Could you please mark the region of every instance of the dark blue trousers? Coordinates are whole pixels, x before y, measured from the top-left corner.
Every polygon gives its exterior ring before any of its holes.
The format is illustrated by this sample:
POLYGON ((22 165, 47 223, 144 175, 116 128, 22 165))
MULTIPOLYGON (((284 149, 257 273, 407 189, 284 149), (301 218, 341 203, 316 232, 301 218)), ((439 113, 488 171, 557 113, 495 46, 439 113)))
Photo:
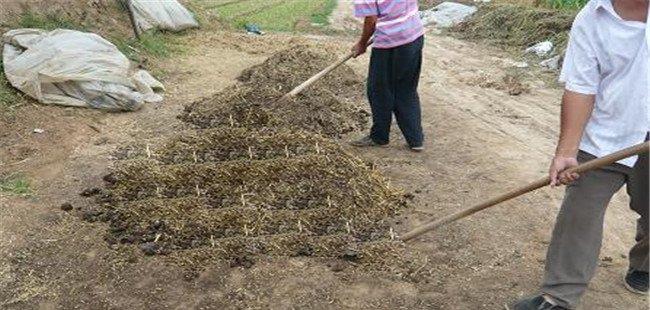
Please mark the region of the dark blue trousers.
POLYGON ((409 146, 414 147, 422 146, 424 138, 421 122, 421 110, 419 96, 417 90, 421 71, 424 36, 411 43, 388 49, 373 48, 371 57, 367 88, 367 93, 372 111, 373 121, 370 136, 374 142, 382 145, 388 143, 393 114, 409 146))

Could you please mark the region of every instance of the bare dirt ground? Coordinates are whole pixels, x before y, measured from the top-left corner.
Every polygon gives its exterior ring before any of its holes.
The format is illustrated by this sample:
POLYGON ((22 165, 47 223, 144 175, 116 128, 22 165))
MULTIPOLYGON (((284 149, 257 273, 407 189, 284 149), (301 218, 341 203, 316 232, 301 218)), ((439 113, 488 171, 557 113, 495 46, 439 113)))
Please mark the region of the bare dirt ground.
MULTIPOLYGON (((288 36, 270 35, 265 38, 235 37, 226 40, 223 33, 196 32, 186 37, 190 51, 161 63, 168 91, 165 103, 130 114, 106 114, 96 111, 29 105, 18 110, 11 121, 0 121, 0 172, 23 172, 32 183, 36 194, 29 198, 0 195, 0 308, 7 309, 443 309, 499 309, 506 301, 534 291, 540 282, 546 248, 563 190, 545 189, 444 228, 407 244, 419 253, 418 268, 408 277, 386 271, 368 272, 336 261, 310 258, 278 258, 258 260, 251 268, 232 268, 225 262, 196 272, 169 264, 164 257, 145 257, 138 251, 115 251, 103 241, 106 225, 81 221, 77 212, 65 213, 58 208, 64 201, 80 207, 88 203, 77 195, 88 186, 98 186, 111 163, 109 155, 117 146, 139 139, 165 135, 182 127, 176 119, 184 104, 211 95, 230 84, 243 69, 262 61, 271 52, 290 44, 288 36), (33 127, 46 129, 44 134, 32 134, 33 127)), ((500 80, 509 72, 514 60, 490 48, 434 34, 427 36, 421 91, 427 151, 419 155, 408 152, 396 131, 390 148, 356 151, 359 155, 376 162, 392 182, 415 195, 413 207, 399 220, 398 232, 403 232, 431 218, 439 217, 544 175, 557 134, 560 89, 546 86, 531 73, 527 78, 531 91, 514 97, 502 89, 478 86, 475 79, 500 80)), ((647 309, 647 299, 628 293, 620 283, 627 266, 626 251, 633 242, 634 216, 626 207, 627 199, 622 192, 614 200, 607 216, 601 266, 581 309, 647 309)), ((318 38, 343 53, 353 38, 318 38)), ((351 63, 363 75, 367 67, 367 55, 351 63)))

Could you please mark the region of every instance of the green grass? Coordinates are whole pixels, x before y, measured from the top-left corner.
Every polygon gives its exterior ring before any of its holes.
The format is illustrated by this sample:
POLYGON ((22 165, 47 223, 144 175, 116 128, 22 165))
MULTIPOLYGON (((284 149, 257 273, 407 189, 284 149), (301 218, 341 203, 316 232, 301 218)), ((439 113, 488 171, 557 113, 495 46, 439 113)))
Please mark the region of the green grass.
POLYGON ((324 4, 322 5, 321 10, 318 11, 312 14, 311 18, 313 23, 318 24, 325 25, 329 25, 329 17, 337 6, 337 0, 326 0, 324 4))
POLYGON ((552 8, 557 9, 564 9, 575 10, 580 9, 589 1, 587 0, 546 0, 546 5, 552 8))
POLYGON ((194 0, 200 5, 214 14, 225 24, 237 29, 241 29, 247 24, 257 24, 261 27, 263 31, 274 31, 287 32, 294 31, 308 27, 312 27, 312 24, 327 25, 329 16, 336 6, 338 0, 268 0, 264 1, 252 0, 194 0))
POLYGON ((20 102, 21 98, 17 90, 10 85, 4 73, 4 68, 2 63, 2 59, 0 59, 0 111, 10 108, 16 105, 20 102))
POLYGON ((0 193, 6 193, 19 196, 29 196, 33 193, 31 189, 29 181, 21 175, 12 175, 0 178, 0 193))
POLYGON ((156 31, 149 31, 140 35, 140 41, 135 38, 125 38, 119 37, 111 38, 112 43, 116 45, 120 51, 126 55, 131 60, 138 62, 145 56, 160 58, 165 58, 175 54, 182 53, 184 50, 181 44, 178 43, 178 34, 164 33, 156 31))
POLYGON ((59 28, 71 29, 78 30, 84 30, 87 28, 80 24, 76 23, 71 20, 65 18, 54 14, 37 14, 31 11, 27 11, 21 15, 17 22, 17 26, 21 28, 36 28, 48 30, 53 30, 59 28))

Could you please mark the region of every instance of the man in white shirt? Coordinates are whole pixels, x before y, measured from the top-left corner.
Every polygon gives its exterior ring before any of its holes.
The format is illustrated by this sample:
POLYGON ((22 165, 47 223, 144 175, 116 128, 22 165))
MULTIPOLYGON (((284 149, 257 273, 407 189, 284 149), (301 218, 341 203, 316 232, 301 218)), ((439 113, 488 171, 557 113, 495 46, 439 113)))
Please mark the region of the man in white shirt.
POLYGON ((597 266, 602 240, 604 214, 611 197, 625 184, 630 198, 630 206, 640 217, 637 224, 637 242, 629 253, 629 269, 623 285, 633 292, 643 294, 648 293, 648 212, 649 206, 648 155, 627 159, 581 176, 563 172, 583 162, 646 141, 650 130, 649 105, 650 30, 647 21, 649 0, 591 0, 577 16, 572 29, 560 79, 566 88, 562 104, 561 131, 556 153, 549 170, 552 185, 567 184, 566 194, 555 227, 547 255, 544 281, 540 294, 522 300, 505 308, 512 310, 574 309, 585 292, 597 266))

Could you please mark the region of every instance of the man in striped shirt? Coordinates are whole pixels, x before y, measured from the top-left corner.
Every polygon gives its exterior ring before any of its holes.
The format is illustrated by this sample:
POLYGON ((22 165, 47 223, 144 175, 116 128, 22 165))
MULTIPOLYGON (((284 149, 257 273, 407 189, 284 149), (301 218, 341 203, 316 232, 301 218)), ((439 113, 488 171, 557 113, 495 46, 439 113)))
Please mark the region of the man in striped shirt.
POLYGON ((411 150, 418 152, 423 151, 423 142, 424 138, 421 122, 421 111, 419 97, 417 91, 421 71, 424 28, 419 16, 418 0, 354 0, 354 13, 356 17, 365 18, 363 32, 357 44, 351 49, 356 57, 365 53, 369 45, 369 40, 373 38, 373 45, 367 87, 367 93, 373 116, 373 124, 369 135, 351 143, 359 147, 383 146, 388 144, 391 123, 393 114, 411 150))

